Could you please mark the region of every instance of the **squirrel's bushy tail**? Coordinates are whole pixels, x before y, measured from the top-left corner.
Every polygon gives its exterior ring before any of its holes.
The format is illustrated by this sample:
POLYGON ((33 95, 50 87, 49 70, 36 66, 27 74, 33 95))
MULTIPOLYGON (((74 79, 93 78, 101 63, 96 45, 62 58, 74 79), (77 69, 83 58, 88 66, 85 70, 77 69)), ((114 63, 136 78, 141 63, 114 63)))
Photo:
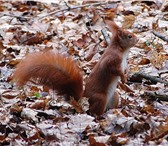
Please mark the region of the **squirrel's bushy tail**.
POLYGON ((27 57, 20 62, 17 66, 13 76, 14 80, 19 86, 23 86, 28 81, 32 80, 39 84, 44 85, 50 88, 51 89, 56 90, 59 95, 63 95, 72 96, 77 100, 82 96, 83 88, 83 78, 79 68, 76 64, 71 58, 65 57, 63 55, 59 54, 55 54, 54 52, 49 51, 47 52, 38 52, 27 55, 27 57))

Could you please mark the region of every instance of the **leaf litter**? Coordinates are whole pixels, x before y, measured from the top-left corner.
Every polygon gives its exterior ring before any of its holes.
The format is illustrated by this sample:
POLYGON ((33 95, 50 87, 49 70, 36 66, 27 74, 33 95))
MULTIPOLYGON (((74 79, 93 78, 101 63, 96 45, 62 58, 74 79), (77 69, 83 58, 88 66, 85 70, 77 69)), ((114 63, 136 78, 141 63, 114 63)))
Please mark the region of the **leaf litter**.
POLYGON ((94 146, 98 145, 102 146, 107 145, 168 145, 167 137, 168 131, 168 126, 167 111, 168 107, 167 102, 158 97, 162 92, 165 99, 168 98, 168 90, 166 82, 168 81, 168 60, 168 45, 165 37, 167 34, 167 11, 168 7, 167 2, 163 0, 137 1, 130 0, 126 1, 108 1, 104 0, 100 2, 89 1, 85 0, 81 1, 52 1, 0 1, 0 39, 0 78, 0 92, 1 96, 0 105, 0 141, 1 145, 70 145, 89 145, 94 146), (119 25, 134 32, 139 38, 138 44, 130 50, 129 57, 128 81, 127 84, 132 92, 125 91, 120 88, 117 89, 121 97, 119 108, 109 110, 100 118, 93 117, 85 113, 88 108, 88 102, 85 98, 77 104, 72 98, 70 102, 65 101, 63 97, 58 97, 51 91, 45 87, 37 85, 31 82, 20 89, 10 80, 15 67, 25 55, 32 52, 52 50, 71 56, 78 62, 84 73, 84 80, 88 75, 101 56, 108 43, 102 33, 104 29, 107 37, 111 36, 104 24, 103 17, 113 20, 119 25), (157 98, 149 99, 145 93, 149 91, 153 93, 157 93, 157 98), (156 77, 165 82, 152 82, 156 77), (144 78, 141 73, 146 74, 153 78, 144 78), (134 76, 138 72, 141 76, 134 76), (152 31, 157 31, 157 33, 152 33, 152 31))

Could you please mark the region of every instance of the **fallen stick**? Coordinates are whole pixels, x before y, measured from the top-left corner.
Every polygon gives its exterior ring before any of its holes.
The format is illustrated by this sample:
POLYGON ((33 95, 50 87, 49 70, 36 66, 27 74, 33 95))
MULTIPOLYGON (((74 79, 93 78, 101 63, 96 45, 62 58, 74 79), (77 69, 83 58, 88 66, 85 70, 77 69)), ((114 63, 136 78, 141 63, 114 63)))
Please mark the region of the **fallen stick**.
POLYGON ((110 43, 110 39, 107 33, 107 31, 104 27, 101 31, 106 43, 109 45, 110 43))
POLYGON ((168 42, 168 38, 167 35, 161 33, 154 30, 151 32, 156 36, 165 41, 168 42))
POLYGON ((96 3, 91 3, 83 5, 71 7, 67 6, 69 7, 59 10, 57 10, 46 15, 39 18, 39 20, 44 18, 45 17, 56 14, 56 13, 65 12, 63 11, 68 11, 80 8, 94 6, 105 5, 109 3, 107 2, 98 2, 96 3))
POLYGON ((168 85, 168 82, 164 80, 163 80, 160 78, 143 73, 139 72, 134 74, 130 77, 130 81, 142 81, 143 78, 147 80, 149 80, 153 83, 156 84, 157 82, 164 83, 166 85, 168 85))
POLYGON ((156 91, 145 91, 144 94, 140 95, 144 98, 155 100, 166 101, 168 101, 168 94, 162 94, 156 91))

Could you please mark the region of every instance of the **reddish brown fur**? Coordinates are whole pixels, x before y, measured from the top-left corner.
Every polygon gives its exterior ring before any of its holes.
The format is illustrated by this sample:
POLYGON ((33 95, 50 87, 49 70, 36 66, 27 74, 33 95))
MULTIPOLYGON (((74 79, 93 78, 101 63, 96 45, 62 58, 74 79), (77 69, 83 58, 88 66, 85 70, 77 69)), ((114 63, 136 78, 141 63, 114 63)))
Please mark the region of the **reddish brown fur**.
POLYGON ((113 35, 111 42, 109 46, 105 51, 98 63, 95 66, 88 78, 86 84, 84 95, 85 96, 89 98, 90 107, 89 108, 90 112, 97 115, 102 115, 106 108, 106 107, 111 105, 111 108, 113 108, 117 105, 107 102, 114 102, 118 105, 118 96, 119 95, 115 94, 114 95, 117 84, 117 80, 118 81, 120 76, 122 83, 125 83, 125 80, 124 69, 122 65, 123 58, 126 57, 125 51, 126 52, 131 47, 136 44, 137 40, 136 36, 131 33, 120 28, 113 22, 109 21, 106 21, 109 27, 110 31, 112 31, 113 35), (109 92, 111 96, 110 95, 110 99, 108 96, 109 92), (130 35, 131 38, 127 37, 130 35))
POLYGON ((49 51, 50 52, 45 52, 43 53, 39 52, 31 54, 30 54, 18 64, 13 76, 15 80, 19 86, 23 86, 27 81, 33 80, 40 84, 48 86, 50 89, 57 90, 58 95, 59 94, 64 94, 68 96, 72 96, 77 100, 82 96, 83 88, 83 81, 81 73, 79 68, 74 62, 71 58, 66 58, 63 56, 59 54, 54 54, 53 52, 49 51))

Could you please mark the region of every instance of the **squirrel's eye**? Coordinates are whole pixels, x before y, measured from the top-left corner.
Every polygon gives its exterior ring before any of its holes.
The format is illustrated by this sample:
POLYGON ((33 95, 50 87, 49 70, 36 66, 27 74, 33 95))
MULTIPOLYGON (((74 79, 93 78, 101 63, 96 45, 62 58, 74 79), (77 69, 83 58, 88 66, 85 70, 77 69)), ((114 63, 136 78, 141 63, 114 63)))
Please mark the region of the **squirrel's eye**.
POLYGON ((132 35, 128 35, 128 38, 131 39, 132 37, 132 35))

